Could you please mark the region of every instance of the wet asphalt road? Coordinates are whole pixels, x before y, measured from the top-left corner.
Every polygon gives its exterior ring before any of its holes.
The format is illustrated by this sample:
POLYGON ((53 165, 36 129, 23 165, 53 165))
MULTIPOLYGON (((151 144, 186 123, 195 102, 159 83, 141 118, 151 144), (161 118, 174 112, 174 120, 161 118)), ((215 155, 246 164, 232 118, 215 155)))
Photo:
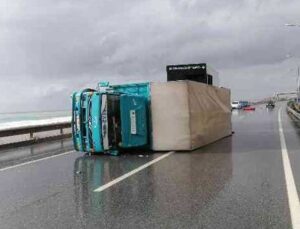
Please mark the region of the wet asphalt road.
MULTIPOLYGON (((0 228, 291 228, 290 215, 282 161, 278 127, 278 108, 268 111, 260 105, 255 112, 234 112, 232 117, 235 134, 218 142, 192 152, 175 153, 101 192, 92 192, 97 188, 162 155, 161 153, 152 154, 145 152, 138 154, 127 154, 119 157, 99 156, 86 156, 81 153, 73 152, 70 140, 21 148, 17 150, 1 151, 0 159, 0 228), (26 163, 21 166, 6 168, 20 163, 26 163), (38 161, 31 163, 32 159, 38 161)), ((300 153, 300 125, 290 119, 283 109, 282 115, 283 127, 297 189, 299 194, 300 186, 300 153)))

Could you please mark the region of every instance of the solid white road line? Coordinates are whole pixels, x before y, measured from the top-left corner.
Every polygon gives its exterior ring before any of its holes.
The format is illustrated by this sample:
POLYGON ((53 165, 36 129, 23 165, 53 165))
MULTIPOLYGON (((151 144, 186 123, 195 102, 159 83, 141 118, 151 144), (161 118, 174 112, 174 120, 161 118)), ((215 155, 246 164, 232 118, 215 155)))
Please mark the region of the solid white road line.
POLYGON ((22 163, 7 167, 0 169, 0 172, 15 168, 20 167, 26 165, 32 164, 37 162, 49 159, 61 156, 72 153, 72 152, 76 152, 73 150, 71 151, 69 151, 64 153, 53 155, 48 157, 42 158, 35 160, 30 161, 22 163))
POLYGON ((129 177, 150 166, 155 163, 156 163, 161 160, 169 156, 175 152, 172 151, 159 157, 137 168, 117 178, 102 186, 101 186, 94 190, 94 192, 101 192, 106 189, 112 186, 129 177))
POLYGON ((290 162, 288 153, 285 139, 282 125, 281 112, 282 109, 280 107, 278 114, 279 131, 281 147, 283 164, 286 183, 290 213, 292 225, 293 229, 300 229, 300 204, 298 195, 293 175, 290 162))

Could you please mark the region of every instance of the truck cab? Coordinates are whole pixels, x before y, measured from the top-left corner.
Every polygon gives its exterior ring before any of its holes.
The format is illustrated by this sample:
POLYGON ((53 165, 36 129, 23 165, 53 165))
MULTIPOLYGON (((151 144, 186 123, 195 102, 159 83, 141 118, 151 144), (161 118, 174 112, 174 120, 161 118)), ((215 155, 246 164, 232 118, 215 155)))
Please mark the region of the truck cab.
POLYGON ((127 93, 122 86, 122 90, 118 90, 118 87, 114 88, 110 87, 104 90, 100 90, 86 89, 72 94, 72 129, 74 146, 77 151, 82 151, 92 153, 107 153, 117 155, 122 149, 133 148, 145 148, 149 145, 148 128, 148 100, 146 96, 138 93, 127 93))

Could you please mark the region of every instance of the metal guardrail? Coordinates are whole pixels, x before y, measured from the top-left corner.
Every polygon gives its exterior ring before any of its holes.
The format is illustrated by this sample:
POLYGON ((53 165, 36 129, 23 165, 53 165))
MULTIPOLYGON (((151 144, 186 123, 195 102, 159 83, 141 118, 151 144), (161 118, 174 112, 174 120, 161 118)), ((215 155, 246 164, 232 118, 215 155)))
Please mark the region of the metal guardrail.
POLYGON ((289 106, 287 106, 287 112, 291 114, 296 118, 300 120, 300 113, 299 113, 293 109, 289 106))
POLYGON ((0 148, 7 148, 19 146, 27 145, 39 142, 43 142, 51 140, 63 139, 64 138, 71 137, 71 133, 65 133, 64 130, 66 129, 70 129, 71 127, 71 122, 69 121, 67 122, 56 123, 40 125, 35 125, 20 127, 9 128, 1 130, 0 131, 0 138, 10 137, 24 135, 30 135, 24 140, 14 141, 12 142, 0 144, 0 148), (58 134, 41 137, 34 136, 34 134, 43 132, 52 131, 56 131, 54 130, 59 130, 58 134))

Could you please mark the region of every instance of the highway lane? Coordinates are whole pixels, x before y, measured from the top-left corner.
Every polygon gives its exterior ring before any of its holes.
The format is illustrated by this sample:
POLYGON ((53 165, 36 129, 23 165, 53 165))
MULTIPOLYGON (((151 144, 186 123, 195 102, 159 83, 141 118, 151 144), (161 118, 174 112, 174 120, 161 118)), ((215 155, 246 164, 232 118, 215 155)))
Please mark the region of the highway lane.
POLYGON ((12 149, 2 150, 0 152, 0 169, 15 165, 47 157, 52 156, 73 150, 73 144, 71 140, 72 139, 62 139, 64 140, 53 141, 46 143, 36 144, 29 146, 21 147, 12 149))
POLYGON ((300 140, 299 142, 300 136, 300 121, 295 119, 290 118, 286 112, 281 113, 284 117, 283 116, 284 124, 283 122, 284 128, 284 134, 286 139, 287 147, 287 148, 289 152, 290 161, 292 166, 294 177, 295 178, 298 192, 298 195, 300 195, 300 168, 298 165, 300 161, 300 152, 299 154, 300 148, 300 140))
MULTIPOLYGON (((141 152, 137 154, 126 154, 119 157, 99 156, 88 156, 71 151, 71 143, 67 141, 62 145, 56 142, 53 147, 41 144, 38 153, 29 154, 28 147, 20 148, 25 152, 20 160, 15 156, 8 158, 9 153, 5 152, 3 160, 0 153, 0 169, 0 218, 1 228, 292 228, 282 160, 278 126, 278 108, 269 111, 260 105, 255 112, 233 112, 233 121, 234 135, 210 145, 192 152, 173 153, 157 162, 100 192, 94 190, 139 167, 153 160, 162 157, 162 153, 141 152), (4 168, 24 163, 28 163, 17 167, 4 168), (62 152, 69 152, 62 155, 55 155, 62 152), (42 148, 48 149, 44 154, 42 148)), ((298 193, 300 189, 300 169, 297 165, 300 161, 299 151, 300 137, 298 123, 292 120, 282 111, 283 128, 298 193)))

